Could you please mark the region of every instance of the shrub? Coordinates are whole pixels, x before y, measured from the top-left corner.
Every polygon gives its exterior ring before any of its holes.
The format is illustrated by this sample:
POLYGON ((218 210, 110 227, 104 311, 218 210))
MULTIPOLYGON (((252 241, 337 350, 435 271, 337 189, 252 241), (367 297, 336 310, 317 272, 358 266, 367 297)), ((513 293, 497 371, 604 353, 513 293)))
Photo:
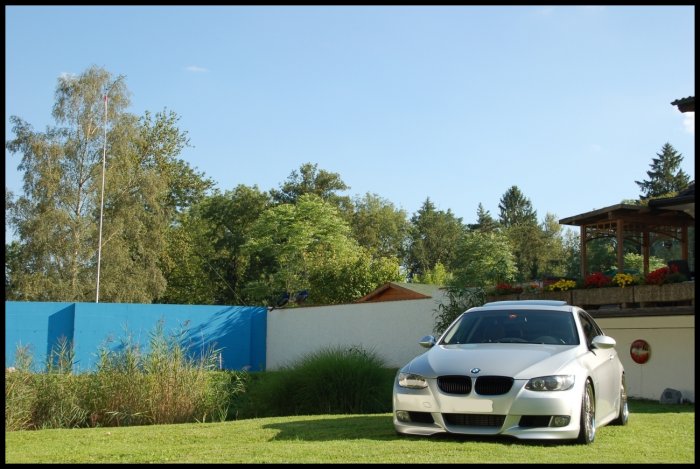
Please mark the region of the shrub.
POLYGON ((293 415, 375 413, 391 412, 391 395, 395 370, 387 370, 382 360, 374 353, 359 347, 345 347, 335 346, 322 348, 316 352, 305 355, 297 361, 277 371, 251 374, 245 392, 238 401, 237 416, 241 418, 293 415))
POLYGON ((449 302, 445 303, 439 303, 435 312, 435 322, 434 331, 437 336, 446 330, 455 319, 469 308, 485 304, 485 291, 481 288, 463 288, 452 286, 446 288, 449 302))

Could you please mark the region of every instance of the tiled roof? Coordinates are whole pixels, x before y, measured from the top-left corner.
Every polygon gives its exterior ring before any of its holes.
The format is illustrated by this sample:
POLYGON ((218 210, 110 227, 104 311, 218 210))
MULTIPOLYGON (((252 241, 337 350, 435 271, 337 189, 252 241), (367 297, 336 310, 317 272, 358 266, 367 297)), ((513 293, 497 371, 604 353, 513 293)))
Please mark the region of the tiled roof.
POLYGON ((433 297, 441 288, 435 285, 411 283, 395 282, 388 282, 356 301, 356 303, 384 301, 408 300, 419 299, 425 299, 433 297))

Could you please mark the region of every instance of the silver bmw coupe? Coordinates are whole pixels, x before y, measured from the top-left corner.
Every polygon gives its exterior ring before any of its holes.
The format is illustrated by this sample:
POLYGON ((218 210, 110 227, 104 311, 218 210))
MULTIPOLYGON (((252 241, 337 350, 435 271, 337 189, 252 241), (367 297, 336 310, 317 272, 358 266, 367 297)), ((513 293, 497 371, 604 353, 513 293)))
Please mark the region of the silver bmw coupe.
POLYGON ((594 441, 597 428, 609 424, 626 425, 629 417, 624 370, 615 348, 615 340, 605 334, 585 310, 562 301, 524 300, 491 302, 468 310, 456 319, 438 339, 428 335, 419 342, 430 350, 415 358, 397 372, 393 392, 393 423, 398 434, 427 435, 444 432, 468 435, 504 435, 524 439, 560 439, 589 444, 594 441))

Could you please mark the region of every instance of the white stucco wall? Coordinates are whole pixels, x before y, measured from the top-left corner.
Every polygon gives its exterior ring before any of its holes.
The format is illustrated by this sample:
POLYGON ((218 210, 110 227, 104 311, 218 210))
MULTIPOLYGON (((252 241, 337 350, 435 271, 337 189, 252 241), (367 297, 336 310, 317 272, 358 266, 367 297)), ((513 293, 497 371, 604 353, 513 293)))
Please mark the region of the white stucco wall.
POLYGON ((606 334, 612 336, 617 342, 616 349, 625 368, 629 396, 659 400, 665 388, 671 388, 682 392, 683 398, 691 402, 695 402, 694 394, 695 374, 695 317, 690 315, 683 316, 657 316, 622 318, 599 318, 595 320, 606 334), (639 364, 633 361, 630 354, 630 346, 636 339, 642 339, 649 343, 651 350, 650 359, 644 364, 639 364))
POLYGON ((445 297, 440 296, 422 300, 406 300, 312 307, 305 307, 273 310, 268 313, 267 330, 267 370, 274 370, 291 363, 305 354, 316 351, 325 346, 361 346, 376 353, 385 360, 387 367, 399 368, 416 356, 427 351, 417 343, 423 335, 433 334, 434 314, 438 304, 445 297))
MULTIPOLYGON (((433 333, 435 311, 439 301, 446 301, 445 297, 422 300, 410 300, 273 310, 268 313, 267 330, 267 370, 275 370, 325 346, 360 346, 374 351, 385 360, 387 366, 398 368, 425 351, 417 342, 422 336, 433 333)), ((626 371, 629 396, 641 398, 659 400, 665 388, 680 390, 685 400, 695 402, 694 392, 695 376, 695 324, 693 315, 674 316, 634 316, 619 318, 595 318, 597 322, 606 333, 616 339, 618 353, 626 371), (637 339, 644 339, 651 345, 650 361, 642 365, 635 363, 630 356, 630 344, 637 339)))

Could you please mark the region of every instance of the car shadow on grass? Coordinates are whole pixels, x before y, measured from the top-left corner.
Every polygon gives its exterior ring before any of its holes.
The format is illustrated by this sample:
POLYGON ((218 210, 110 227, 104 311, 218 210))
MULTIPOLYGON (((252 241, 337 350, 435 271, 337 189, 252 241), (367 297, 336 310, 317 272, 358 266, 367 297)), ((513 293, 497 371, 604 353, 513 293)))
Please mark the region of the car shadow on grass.
POLYGON ((427 440, 465 442, 497 442, 507 445, 552 446, 568 444, 568 442, 545 440, 519 440, 513 437, 501 436, 475 436, 444 434, 445 433, 428 436, 402 435, 396 433, 393 426, 392 416, 383 415, 341 416, 334 418, 322 417, 309 419, 307 415, 304 419, 267 424, 262 428, 277 430, 276 435, 270 440, 321 441, 352 440, 366 439, 381 441, 392 441, 409 440, 423 441, 427 440))
MULTIPOLYGON (((467 442, 499 442, 506 445, 541 446, 558 446, 571 444, 569 440, 522 440, 512 437, 498 435, 480 436, 445 434, 438 434, 430 436, 399 435, 395 431, 391 415, 383 414, 375 415, 319 416, 315 418, 306 416, 297 420, 266 424, 263 428, 278 430, 272 440, 328 441, 366 439, 384 441, 407 440, 414 439, 418 441, 429 439, 444 441, 467 442)), ((640 413, 695 413, 695 404, 661 404, 657 401, 630 399, 629 404, 631 414, 640 413)))

